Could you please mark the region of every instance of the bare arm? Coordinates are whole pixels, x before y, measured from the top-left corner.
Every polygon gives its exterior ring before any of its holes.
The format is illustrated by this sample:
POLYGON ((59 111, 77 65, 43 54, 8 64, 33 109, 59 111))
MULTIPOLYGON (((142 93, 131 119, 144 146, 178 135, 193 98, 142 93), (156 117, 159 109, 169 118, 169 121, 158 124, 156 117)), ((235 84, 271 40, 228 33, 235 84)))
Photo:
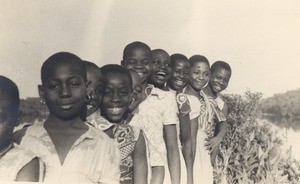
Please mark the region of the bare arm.
POLYGON ((146 148, 145 141, 142 130, 139 135, 138 139, 133 152, 133 157, 134 173, 133 180, 134 178, 134 183, 147 183, 147 165, 146 148))
POLYGON ((35 158, 32 160, 21 169, 18 173, 16 179, 16 181, 23 181, 34 182, 38 182, 39 180, 39 162, 37 158, 35 158))
POLYGON ((179 184, 180 182, 180 175, 181 177, 180 170, 181 170, 180 165, 179 149, 178 144, 177 134, 176 125, 174 124, 170 125, 164 125, 164 136, 166 144, 167 152, 168 164, 170 172, 172 184, 179 184))
POLYGON ((195 118, 191 120, 191 131, 192 147, 193 155, 193 159, 194 161, 196 150, 197 139, 198 125, 198 118, 195 118))
POLYGON ((182 145, 182 152, 185 162, 185 164, 187 172, 187 182, 188 184, 192 184, 193 182, 193 164, 194 160, 192 148, 191 128, 190 118, 189 114, 184 114, 186 115, 182 116, 179 113, 180 129, 180 138, 182 145))

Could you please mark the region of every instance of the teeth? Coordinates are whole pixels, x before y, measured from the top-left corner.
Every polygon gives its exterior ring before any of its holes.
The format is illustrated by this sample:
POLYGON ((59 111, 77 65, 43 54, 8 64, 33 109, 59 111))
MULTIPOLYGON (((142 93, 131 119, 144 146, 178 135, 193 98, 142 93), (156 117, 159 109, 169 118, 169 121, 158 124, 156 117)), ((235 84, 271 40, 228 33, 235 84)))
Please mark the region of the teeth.
POLYGON ((142 77, 144 74, 145 73, 137 73, 142 77))
POLYGON ((111 113, 115 115, 121 113, 122 109, 123 108, 119 108, 115 107, 114 108, 110 108, 108 109, 111 113))
POLYGON ((176 80, 178 81, 175 82, 179 85, 182 85, 183 83, 183 81, 176 80))
POLYGON ((155 74, 160 75, 166 76, 166 73, 164 72, 158 72, 155 74))
POLYGON ((72 107, 72 105, 62 105, 61 108, 64 109, 68 109, 72 107))

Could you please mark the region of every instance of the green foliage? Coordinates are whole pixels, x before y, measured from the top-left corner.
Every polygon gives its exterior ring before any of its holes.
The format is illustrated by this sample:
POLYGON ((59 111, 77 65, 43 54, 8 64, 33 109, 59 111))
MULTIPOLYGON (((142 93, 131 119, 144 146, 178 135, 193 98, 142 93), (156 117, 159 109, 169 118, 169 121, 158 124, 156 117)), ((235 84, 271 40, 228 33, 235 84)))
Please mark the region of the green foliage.
POLYGON ((283 142, 279 137, 277 132, 272 128, 271 124, 263 123, 256 118, 258 102, 262 95, 261 93, 254 93, 247 91, 244 96, 238 95, 226 95, 224 98, 229 107, 229 116, 228 121, 229 127, 229 131, 220 146, 220 152, 216 160, 215 171, 214 175, 216 183, 234 183, 244 183, 248 184, 257 183, 279 184, 286 183, 299 183, 300 169, 298 162, 291 157, 291 150, 285 151, 282 150, 283 142))
POLYGON ((21 99, 20 104, 20 109, 22 113, 22 116, 20 121, 21 125, 23 123, 32 123, 36 120, 40 120, 45 119, 48 113, 48 110, 45 104, 41 102, 41 99, 39 98, 28 98, 26 99, 21 99))
POLYGON ((298 90, 289 91, 283 94, 277 94, 269 98, 264 99, 260 101, 259 106, 260 112, 261 112, 259 117, 262 118, 270 120, 278 126, 283 127, 292 128, 295 130, 300 130, 300 126, 299 121, 300 123, 300 89, 296 89, 298 90))

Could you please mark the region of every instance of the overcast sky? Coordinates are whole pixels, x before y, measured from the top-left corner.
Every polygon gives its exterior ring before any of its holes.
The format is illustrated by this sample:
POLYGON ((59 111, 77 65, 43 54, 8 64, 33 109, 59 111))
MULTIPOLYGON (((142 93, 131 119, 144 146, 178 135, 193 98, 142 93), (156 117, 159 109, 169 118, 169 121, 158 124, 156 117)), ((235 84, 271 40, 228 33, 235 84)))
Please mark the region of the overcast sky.
POLYGON ((49 1, 35 0, 0 0, 0 74, 11 78, 19 86, 21 98, 38 96, 37 86, 40 82, 40 69, 43 62, 51 55, 60 51, 66 51, 74 53, 83 59, 92 61, 101 66, 110 63, 119 64, 122 57, 122 51, 127 44, 137 40, 145 42, 152 48, 163 48, 170 54, 181 53, 189 57, 195 54, 205 55, 212 63, 217 60, 225 60, 232 66, 233 74, 226 93, 236 93, 241 94, 248 90, 263 92, 265 97, 295 89, 300 88, 300 56, 299 52, 300 42, 300 1, 296 0, 249 0, 187 1, 170 1, 153 0, 149 1, 133 0, 121 0, 117 1, 109 0, 89 0, 85 1, 79 0, 60 1, 56 0, 49 1))

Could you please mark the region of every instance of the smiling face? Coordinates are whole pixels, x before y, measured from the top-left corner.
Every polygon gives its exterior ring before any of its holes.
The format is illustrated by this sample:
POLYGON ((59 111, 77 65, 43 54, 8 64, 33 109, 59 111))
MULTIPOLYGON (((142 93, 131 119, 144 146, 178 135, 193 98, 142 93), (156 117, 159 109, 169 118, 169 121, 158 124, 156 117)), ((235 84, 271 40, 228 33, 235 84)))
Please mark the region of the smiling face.
POLYGON ((231 75, 231 73, 230 71, 220 67, 216 69, 215 72, 212 73, 209 83, 209 85, 212 91, 216 94, 222 91, 227 88, 231 75))
POLYGON ((122 123, 123 121, 124 114, 128 112, 129 107, 132 101, 132 85, 127 75, 120 73, 107 73, 104 77, 104 90, 102 108, 101 106, 102 115, 109 121, 113 123, 122 123))
POLYGON ((169 78, 171 73, 171 68, 170 63, 171 65, 170 57, 168 53, 162 50, 155 50, 153 51, 152 52, 152 70, 150 78, 150 83, 160 88, 163 87, 169 78))
POLYGON ((47 72, 47 78, 45 78, 43 84, 39 86, 39 93, 41 98, 44 99, 49 109, 51 115, 55 116, 60 119, 65 120, 70 120, 77 117, 79 113, 83 108, 85 96, 87 93, 86 83, 84 79, 85 75, 84 68, 81 67, 73 63, 66 62, 60 63, 56 62, 51 65, 48 65, 47 72))
POLYGON ((141 77, 142 81, 143 84, 148 82, 149 76, 150 78, 151 66, 151 55, 149 51, 147 49, 143 48, 135 48, 128 53, 122 62, 122 65, 127 69, 136 71, 141 77))
POLYGON ((91 98, 87 106, 88 113, 86 114, 90 114, 96 111, 101 103, 102 103, 102 99, 103 83, 103 78, 100 69, 96 68, 92 68, 87 70, 87 81, 89 81, 88 94, 91 98))
POLYGON ((190 65, 188 61, 180 60, 176 60, 178 61, 174 61, 174 63, 171 68, 171 75, 168 81, 168 84, 170 88, 176 91, 181 91, 187 84, 189 80, 190 70, 190 65))
POLYGON ((206 84, 209 80, 210 76, 210 68, 208 64, 204 62, 198 61, 200 62, 195 62, 193 66, 191 66, 190 80, 189 81, 190 85, 197 91, 200 91, 206 84))

